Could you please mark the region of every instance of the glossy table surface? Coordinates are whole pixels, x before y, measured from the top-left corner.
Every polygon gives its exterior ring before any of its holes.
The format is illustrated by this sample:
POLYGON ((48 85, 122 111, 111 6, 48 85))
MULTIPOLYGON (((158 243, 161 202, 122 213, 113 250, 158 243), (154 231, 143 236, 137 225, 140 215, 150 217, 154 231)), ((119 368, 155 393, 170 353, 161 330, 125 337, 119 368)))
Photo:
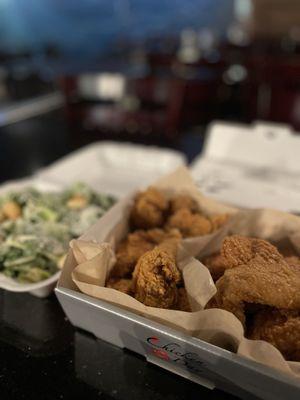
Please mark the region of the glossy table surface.
POLYGON ((65 316, 54 294, 46 299, 40 299, 27 294, 17 294, 0 290, 0 387, 1 399, 67 399, 76 398, 97 399, 149 399, 153 400, 168 399, 192 399, 199 398, 222 399, 230 399, 234 397, 217 390, 211 391, 150 364, 136 354, 125 351, 97 339, 85 332, 74 329, 65 316))

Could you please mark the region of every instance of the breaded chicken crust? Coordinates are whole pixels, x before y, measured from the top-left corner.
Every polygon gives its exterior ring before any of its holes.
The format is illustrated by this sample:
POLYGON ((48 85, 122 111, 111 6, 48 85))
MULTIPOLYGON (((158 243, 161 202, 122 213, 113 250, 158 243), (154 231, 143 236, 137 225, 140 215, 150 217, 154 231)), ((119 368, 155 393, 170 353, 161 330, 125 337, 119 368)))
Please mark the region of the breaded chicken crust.
POLYGON ((282 310, 265 308, 257 313, 254 318, 252 327, 248 336, 250 339, 259 340, 264 340, 275 346, 283 355, 287 360, 294 361, 300 361, 300 311, 281 309, 282 310))
POLYGON ((163 226, 165 222, 166 214, 168 210, 169 205, 167 200, 163 194, 159 191, 152 187, 151 187, 145 191, 140 193, 136 196, 135 200, 130 216, 130 223, 133 229, 149 229, 163 226))
POLYGON ((133 289, 135 294, 135 298, 148 306, 163 308, 172 308, 176 305, 178 296, 178 290, 177 286, 181 280, 181 274, 176 264, 176 257, 178 241, 176 240, 171 240, 161 244, 152 250, 144 254, 139 260, 133 273, 133 289))

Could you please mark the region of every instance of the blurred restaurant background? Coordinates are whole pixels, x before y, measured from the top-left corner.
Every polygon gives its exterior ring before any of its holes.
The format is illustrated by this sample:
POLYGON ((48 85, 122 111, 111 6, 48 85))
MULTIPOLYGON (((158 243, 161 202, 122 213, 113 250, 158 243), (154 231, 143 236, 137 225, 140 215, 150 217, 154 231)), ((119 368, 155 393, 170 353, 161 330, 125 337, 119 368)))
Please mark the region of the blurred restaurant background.
POLYGON ((277 122, 289 125, 296 131, 300 131, 300 4, 298 0, 185 0, 161 1, 115 0, 107 1, 83 0, 62 1, 58 0, 0 0, 0 181, 26 176, 73 150, 91 142, 105 140, 133 142, 180 149, 191 159, 200 152, 207 126, 215 120, 249 123, 258 120, 277 122))

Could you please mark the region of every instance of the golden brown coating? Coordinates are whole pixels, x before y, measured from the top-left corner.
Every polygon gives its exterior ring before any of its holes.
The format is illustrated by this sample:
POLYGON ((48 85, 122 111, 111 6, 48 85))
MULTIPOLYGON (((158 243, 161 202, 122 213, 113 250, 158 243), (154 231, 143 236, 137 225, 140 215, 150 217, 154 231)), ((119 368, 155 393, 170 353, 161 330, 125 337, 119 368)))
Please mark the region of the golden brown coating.
POLYGON ((231 236, 227 236, 223 241, 221 249, 221 254, 228 269, 229 268, 233 268, 246 263, 253 257, 252 244, 252 238, 245 237, 238 235, 233 235, 231 236))
POLYGON ((256 303, 270 306, 278 308, 284 308, 292 310, 300 310, 300 273, 289 265, 279 253, 277 249, 269 243, 260 239, 251 239, 235 235, 232 240, 227 243, 225 254, 235 268, 228 268, 224 274, 216 283, 217 293, 214 298, 214 302, 218 308, 222 308, 235 314, 244 325, 245 323, 245 303, 256 303))
POLYGON ((173 197, 170 201, 170 211, 172 214, 176 213, 179 209, 185 208, 189 210, 193 213, 195 213, 199 212, 199 207, 197 203, 191 196, 187 195, 178 195, 173 197))
POLYGON ((159 227, 163 226, 165 221, 165 216, 169 206, 168 202, 164 195, 153 187, 149 187, 146 191, 140 193, 136 196, 134 205, 131 212, 130 219, 131 226, 134 228, 147 229, 159 227))
POLYGON ((178 296, 177 300, 176 309, 180 310, 181 311, 190 312, 192 311, 190 305, 187 294, 186 289, 182 287, 178 289, 178 296))
POLYGON ((266 308, 257 313, 254 318, 252 328, 249 333, 248 338, 256 340, 264 340, 275 346, 283 355, 287 360, 294 361, 300 361, 300 315, 299 311, 291 310, 282 310, 266 308))
POLYGON ((106 287, 114 289, 122 292, 129 295, 132 295, 132 280, 130 279, 118 279, 110 278, 107 283, 106 286, 106 287))
POLYGON ((216 230, 223 226, 229 219, 229 215, 227 214, 220 214, 212 216, 210 218, 213 228, 213 230, 216 230))
POLYGON ((226 261, 224 257, 219 253, 215 253, 202 259, 201 261, 209 270, 212 277, 215 282, 223 275, 227 267, 226 261))
MULTIPOLYGON (((264 248, 272 250, 274 247, 268 242, 260 239, 244 237, 239 235, 233 235, 231 236, 227 236, 223 241, 221 248, 220 253, 215 253, 207 257, 202 260, 203 264, 209 269, 214 281, 218 280, 224 273, 226 269, 233 268, 245 264, 258 253, 262 254, 264 248)), ((291 261, 295 262, 294 257, 291 261)), ((277 251, 277 257, 279 254, 277 251)))
POLYGON ((227 268, 231 268, 248 263, 251 259, 259 255, 262 258, 266 260, 272 260, 276 262, 282 260, 282 256, 274 246, 270 243, 264 240, 255 238, 251 238, 238 235, 233 235, 225 238, 222 245, 221 252, 222 255, 225 259, 225 263, 227 264, 227 268))
POLYGON ((208 234, 212 232, 212 224, 209 219, 199 214, 192 214, 189 209, 184 208, 179 210, 174 214, 169 217, 167 224, 168 228, 177 228, 181 233, 183 237, 193 237, 200 236, 208 234))
POLYGON ((117 249, 116 254, 116 262, 112 271, 111 276, 116 277, 128 277, 132 272, 139 258, 146 252, 152 249, 155 245, 154 243, 150 242, 144 238, 138 231, 137 231, 127 236, 129 237, 120 243, 117 249))
POLYGON ((300 273, 300 258, 296 256, 288 256, 290 257, 285 257, 285 260, 290 266, 291 267, 297 271, 299 271, 300 273))
POLYGON ((170 240, 145 253, 139 260, 135 268, 133 275, 133 289, 136 299, 148 306, 163 308, 172 308, 176 305, 178 293, 177 285, 181 279, 181 274, 176 265, 176 257, 178 240, 170 240))
POLYGON ((174 239, 178 239, 179 241, 182 237, 182 236, 179 230, 174 228, 167 229, 163 230, 165 229, 154 228, 146 231, 135 231, 138 232, 143 232, 144 237, 150 242, 154 243, 155 244, 159 244, 167 240, 174 239))
POLYGON ((138 230, 128 235, 126 239, 119 244, 116 253, 116 263, 113 269, 111 276, 116 277, 128 277, 132 272, 139 258, 146 252, 154 248, 158 244, 166 240, 173 239, 180 239, 181 235, 179 231, 175 229, 164 230, 156 228, 146 231, 142 230, 138 230))

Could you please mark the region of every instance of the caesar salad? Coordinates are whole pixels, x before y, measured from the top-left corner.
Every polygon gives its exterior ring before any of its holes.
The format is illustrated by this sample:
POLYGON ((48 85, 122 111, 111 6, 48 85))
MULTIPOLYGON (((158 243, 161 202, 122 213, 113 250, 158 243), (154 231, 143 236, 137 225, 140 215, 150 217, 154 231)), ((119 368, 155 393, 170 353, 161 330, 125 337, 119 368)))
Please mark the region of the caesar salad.
POLYGON ((79 236, 115 203, 114 197, 104 194, 97 193, 83 183, 78 183, 65 190, 57 192, 44 192, 31 187, 15 191, 10 191, 0 197, 0 273, 21 283, 35 283, 47 279, 56 273, 63 264, 70 240, 79 236))

